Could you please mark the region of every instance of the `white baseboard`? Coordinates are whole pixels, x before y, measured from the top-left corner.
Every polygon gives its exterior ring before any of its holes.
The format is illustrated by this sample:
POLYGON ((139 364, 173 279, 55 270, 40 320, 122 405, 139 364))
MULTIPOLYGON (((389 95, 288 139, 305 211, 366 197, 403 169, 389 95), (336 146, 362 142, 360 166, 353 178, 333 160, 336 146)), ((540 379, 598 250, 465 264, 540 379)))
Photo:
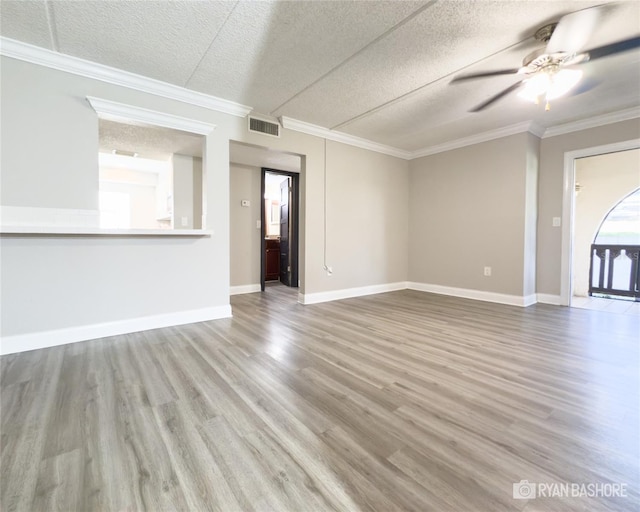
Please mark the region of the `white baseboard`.
POLYGON ((478 290, 457 288, 439 285, 424 283, 410 282, 406 284, 408 289, 457 297, 516 306, 525 307, 536 303, 536 295, 521 296, 482 291, 478 290))
POLYGON ((539 293, 535 296, 537 297, 537 302, 546 304, 557 305, 562 305, 562 299, 560 295, 544 294, 539 293))
POLYGON ((407 288, 407 282, 399 282, 353 288, 306 294, 299 293, 298 302, 305 305, 313 304, 349 298, 369 295, 394 291, 402 290, 407 288))
POLYGON ((231 317, 231 305, 220 306, 130 319, 82 326, 3 337, 0 342, 0 355, 51 347, 61 345, 83 341, 159 328, 231 317))
POLYGON ((258 282, 258 284, 243 285, 235 286, 230 286, 230 295, 234 295, 252 293, 261 292, 261 286, 258 282))

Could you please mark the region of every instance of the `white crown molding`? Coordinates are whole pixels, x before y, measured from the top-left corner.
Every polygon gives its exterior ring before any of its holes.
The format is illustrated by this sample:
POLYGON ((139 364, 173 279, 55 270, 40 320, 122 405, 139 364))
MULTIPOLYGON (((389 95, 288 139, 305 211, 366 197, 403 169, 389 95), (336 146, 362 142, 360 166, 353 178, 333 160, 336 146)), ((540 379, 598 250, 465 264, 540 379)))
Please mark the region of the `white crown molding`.
POLYGON ((152 110, 93 97, 87 96, 87 100, 99 116, 103 118, 118 121, 134 121, 203 135, 207 135, 216 129, 216 125, 152 110))
POLYGON ((547 138, 574 132, 620 122, 633 119, 640 118, 640 107, 633 107, 628 109, 601 115, 578 121, 562 124, 547 128, 541 138, 547 138))
POLYGON ((253 108, 241 104, 136 74, 42 48, 4 37, 0 37, 0 55, 36 64, 50 68, 128 88, 235 116, 245 117, 253 108))
POLYGON ((331 130, 320 126, 283 116, 279 118, 283 128, 303 133, 361 148, 388 155, 407 160, 411 159, 411 152, 390 146, 382 144, 366 139, 340 132, 331 130))
POLYGON ((535 122, 531 122, 530 126, 528 131, 535 136, 539 138, 542 138, 546 130, 543 126, 540 125, 535 122))
MULTIPOLYGON (((240 117, 245 117, 252 111, 251 107, 196 91, 75 57, 63 54, 8 38, 0 36, 0 55, 143 92, 173 100, 240 117)), ((640 117, 640 106, 628 109, 555 126, 545 129, 534 122, 524 122, 481 133, 413 151, 405 150, 341 132, 335 131, 309 123, 282 116, 280 122, 284 128, 320 137, 403 159, 410 160, 496 139, 527 131, 540 138, 546 138, 623 121, 640 117)))
MULTIPOLYGON (((532 128, 532 122, 523 122, 497 129, 479 133, 471 136, 458 139, 432 146, 423 148, 412 152, 410 159, 415 159, 464 147, 485 142, 520 133, 530 132, 532 128)), ((540 131, 539 127, 535 125, 536 132, 540 131)))
POLYGON ((232 317, 231 305, 222 305, 213 307, 141 317, 104 323, 65 328, 61 329, 6 336, 3 337, 0 343, 0 355, 8 354, 56 346, 153 329, 199 322, 232 317))

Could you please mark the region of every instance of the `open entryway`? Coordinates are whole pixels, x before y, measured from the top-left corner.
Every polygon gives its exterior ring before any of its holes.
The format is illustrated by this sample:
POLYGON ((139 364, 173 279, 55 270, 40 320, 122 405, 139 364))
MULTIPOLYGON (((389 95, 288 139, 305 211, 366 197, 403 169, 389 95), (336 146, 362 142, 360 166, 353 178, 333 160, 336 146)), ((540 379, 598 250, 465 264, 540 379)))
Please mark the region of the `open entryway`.
POLYGON ((230 146, 230 295, 262 292, 268 292, 263 295, 276 300, 276 294, 284 300, 297 302, 299 290, 304 286, 304 277, 300 270, 303 266, 299 249, 303 244, 304 231, 300 221, 304 211, 304 205, 301 200, 303 183, 303 156, 239 142, 231 141, 230 146))
POLYGON ((640 274, 639 262, 640 248, 640 149, 633 148, 582 156, 573 160, 573 220, 571 234, 570 280, 568 297, 570 306, 574 307, 603 310, 620 313, 640 313, 640 274))
POLYGON ((295 173, 268 168, 262 168, 261 196, 264 200, 261 219, 262 230, 261 265, 261 290, 265 292, 267 284, 272 286, 277 283, 292 288, 297 288, 299 284, 298 240, 299 224, 299 174, 295 173))

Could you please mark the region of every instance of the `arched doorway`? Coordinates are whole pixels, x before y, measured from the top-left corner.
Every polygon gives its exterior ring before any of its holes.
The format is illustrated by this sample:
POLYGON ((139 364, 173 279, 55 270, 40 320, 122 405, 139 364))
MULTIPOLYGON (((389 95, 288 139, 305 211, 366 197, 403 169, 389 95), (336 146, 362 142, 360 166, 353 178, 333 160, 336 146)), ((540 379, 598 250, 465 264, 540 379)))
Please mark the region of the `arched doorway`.
POLYGON ((601 224, 591 246, 590 257, 589 296, 624 299, 640 301, 640 187, 617 203, 607 214, 601 224))

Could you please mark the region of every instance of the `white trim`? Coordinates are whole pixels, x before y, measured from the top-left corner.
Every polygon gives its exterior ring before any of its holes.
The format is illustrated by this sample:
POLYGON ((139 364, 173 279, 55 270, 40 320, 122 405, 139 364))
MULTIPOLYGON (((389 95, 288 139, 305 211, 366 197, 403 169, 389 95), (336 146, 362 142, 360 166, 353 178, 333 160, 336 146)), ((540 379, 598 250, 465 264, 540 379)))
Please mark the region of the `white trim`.
POLYGON ((240 117, 248 115, 252 108, 241 104, 136 74, 49 50, 4 37, 0 37, 0 54, 8 57, 77 75, 120 86, 220 112, 240 117))
POLYGON ((414 159, 423 157, 456 149, 497 139, 512 135, 526 132, 539 133, 540 129, 536 124, 534 127, 532 123, 528 121, 511 125, 501 128, 480 133, 467 137, 450 141, 437 145, 424 148, 411 152, 410 159, 414 159))
POLYGON ((640 138, 565 152, 564 157, 563 184, 562 223, 561 258, 561 282, 560 305, 569 306, 573 290, 572 271, 571 273, 572 262, 574 218, 575 188, 575 159, 640 148, 640 138))
POLYGON ((540 125, 535 122, 531 122, 530 126, 528 131, 535 136, 539 138, 543 138, 544 134, 545 134, 546 130, 543 126, 540 125))
MULTIPOLYGON (((0 37, 0 55, 116 85, 192 105, 240 117, 246 117, 253 109, 248 106, 165 82, 35 46, 5 37, 0 37)), ((533 122, 528 121, 481 133, 475 135, 412 151, 405 150, 309 123, 282 116, 279 121, 284 128, 320 137, 407 160, 418 158, 492 140, 527 131, 541 138, 546 138, 640 117, 640 106, 551 127, 545 129, 533 122)))
POLYGON ((539 293, 540 294, 536 294, 537 302, 539 303, 555 305, 562 305, 562 299, 560 295, 547 294, 543 294, 539 293))
POLYGON ((407 160, 412 158, 412 152, 382 144, 366 139, 340 132, 331 130, 317 125, 293 119, 285 116, 279 118, 283 128, 303 133, 361 148, 388 155, 407 160))
POLYGON ((199 134, 204 135, 210 134, 216 127, 215 125, 166 113, 120 103, 108 100, 87 96, 86 99, 101 118, 118 121, 132 121, 199 134))
POLYGON ((258 284, 243 285, 233 286, 230 287, 230 295, 235 295, 252 293, 261 292, 261 286, 258 282, 258 284))
POLYGON ((518 296, 478 290, 457 288, 453 287, 424 283, 410 282, 406 284, 408 289, 457 297, 483 301, 510 305, 524 307, 528 306, 536 302, 536 295, 534 294, 527 296, 518 296))
POLYGON ((407 288, 407 282, 399 282, 395 283, 391 283, 361 287, 306 294, 299 293, 298 302, 302 304, 307 305, 331 301, 376 294, 394 291, 403 290, 407 288))
POLYGON ((597 116, 586 119, 563 124, 547 128, 541 138, 547 138, 583 130, 620 122, 640 117, 640 107, 635 107, 627 109, 597 116))
POLYGON ((61 345, 153 329, 231 317, 231 305, 224 305, 193 310, 142 317, 103 323, 16 335, 3 337, 0 343, 0 355, 45 348, 61 345))

